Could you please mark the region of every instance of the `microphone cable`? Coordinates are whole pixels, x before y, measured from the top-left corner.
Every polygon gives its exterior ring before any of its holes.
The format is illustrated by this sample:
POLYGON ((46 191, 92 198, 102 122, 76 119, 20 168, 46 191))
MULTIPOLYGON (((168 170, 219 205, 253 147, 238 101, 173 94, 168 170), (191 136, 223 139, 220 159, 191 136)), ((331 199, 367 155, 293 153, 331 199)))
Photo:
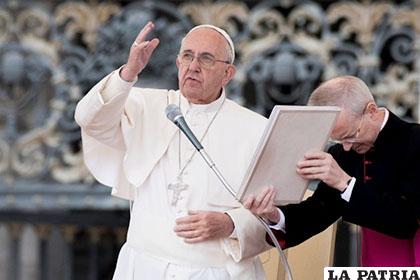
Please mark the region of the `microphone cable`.
MULTIPOLYGON (((241 201, 236 197, 236 193, 224 177, 210 157, 206 152, 202 145, 195 136, 189 127, 184 118, 180 109, 177 105, 173 104, 169 104, 165 109, 165 113, 168 119, 176 125, 184 133, 187 138, 193 145, 200 154, 208 166, 212 169, 216 176, 225 188, 244 209, 246 209, 243 205, 241 201)), ((274 234, 271 229, 268 225, 262 218, 255 214, 251 212, 263 226, 276 248, 279 254, 280 259, 286 272, 288 280, 293 280, 291 270, 284 253, 274 234)))

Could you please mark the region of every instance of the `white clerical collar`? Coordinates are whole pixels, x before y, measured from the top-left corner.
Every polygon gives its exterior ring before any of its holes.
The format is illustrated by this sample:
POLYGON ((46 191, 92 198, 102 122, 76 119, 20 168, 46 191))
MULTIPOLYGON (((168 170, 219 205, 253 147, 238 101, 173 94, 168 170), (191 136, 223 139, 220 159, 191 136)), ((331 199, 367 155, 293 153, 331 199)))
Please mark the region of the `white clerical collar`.
POLYGON ((185 103, 186 109, 185 107, 183 108, 181 107, 181 110, 186 113, 193 113, 191 112, 198 113, 212 113, 216 112, 223 103, 226 98, 225 91, 223 88, 221 95, 220 94, 219 98, 208 104, 195 104, 190 102, 181 94, 180 93, 181 99, 181 106, 184 105, 185 103))
POLYGON ((382 108, 380 109, 384 109, 384 114, 385 112, 384 119, 381 126, 380 131, 383 129, 387 122, 389 117, 389 112, 386 108, 382 108))

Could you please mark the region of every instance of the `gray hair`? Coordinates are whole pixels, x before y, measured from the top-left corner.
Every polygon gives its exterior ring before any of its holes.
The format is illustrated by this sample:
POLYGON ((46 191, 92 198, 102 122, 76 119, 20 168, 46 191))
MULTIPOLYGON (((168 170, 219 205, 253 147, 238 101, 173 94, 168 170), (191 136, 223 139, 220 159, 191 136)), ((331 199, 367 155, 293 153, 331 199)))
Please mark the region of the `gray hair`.
POLYGON ((323 106, 337 106, 351 113, 356 116, 362 115, 367 104, 372 101, 374 102, 374 99, 367 85, 359 78, 352 76, 342 76, 334 78, 323 83, 313 91, 308 101, 308 105, 323 106))

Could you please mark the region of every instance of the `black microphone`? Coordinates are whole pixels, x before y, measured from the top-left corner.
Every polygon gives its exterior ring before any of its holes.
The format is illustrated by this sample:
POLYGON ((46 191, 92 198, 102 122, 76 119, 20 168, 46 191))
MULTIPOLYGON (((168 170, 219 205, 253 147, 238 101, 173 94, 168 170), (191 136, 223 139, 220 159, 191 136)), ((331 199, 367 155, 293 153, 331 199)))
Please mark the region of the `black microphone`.
POLYGON ((204 148, 203 147, 189 127, 184 118, 180 109, 177 105, 173 104, 169 104, 165 109, 165 113, 168 119, 178 126, 179 128, 185 135, 198 151, 202 150, 204 148))

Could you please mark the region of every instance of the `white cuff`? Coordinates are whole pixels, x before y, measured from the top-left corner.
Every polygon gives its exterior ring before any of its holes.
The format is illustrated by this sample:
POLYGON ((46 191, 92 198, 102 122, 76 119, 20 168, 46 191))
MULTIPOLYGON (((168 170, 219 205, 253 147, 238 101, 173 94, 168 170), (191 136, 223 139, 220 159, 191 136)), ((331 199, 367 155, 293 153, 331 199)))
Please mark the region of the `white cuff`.
POLYGON ((233 218, 228 214, 230 213, 224 212, 224 214, 228 215, 232 221, 234 225, 234 228, 231 234, 231 235, 227 238, 236 239, 238 238, 235 225, 233 218))
POLYGON ((352 177, 349 184, 347 186, 346 190, 341 194, 341 198, 348 202, 349 202, 351 197, 352 193, 356 180, 356 178, 354 177, 352 177))
POLYGON ((280 218, 279 222, 277 224, 269 225, 269 227, 273 229, 280 230, 284 233, 286 232, 285 227, 285 218, 284 214, 279 207, 278 209, 277 207, 278 213, 279 211, 280 218))
POLYGON ((100 97, 103 104, 106 104, 116 96, 122 92, 128 92, 131 88, 136 82, 137 78, 133 81, 132 82, 128 82, 124 80, 120 77, 120 72, 123 66, 113 72, 106 84, 106 89, 101 91, 100 97))
POLYGON ((237 239, 238 237, 236 231, 236 229, 234 228, 231 234, 228 238, 237 239))

